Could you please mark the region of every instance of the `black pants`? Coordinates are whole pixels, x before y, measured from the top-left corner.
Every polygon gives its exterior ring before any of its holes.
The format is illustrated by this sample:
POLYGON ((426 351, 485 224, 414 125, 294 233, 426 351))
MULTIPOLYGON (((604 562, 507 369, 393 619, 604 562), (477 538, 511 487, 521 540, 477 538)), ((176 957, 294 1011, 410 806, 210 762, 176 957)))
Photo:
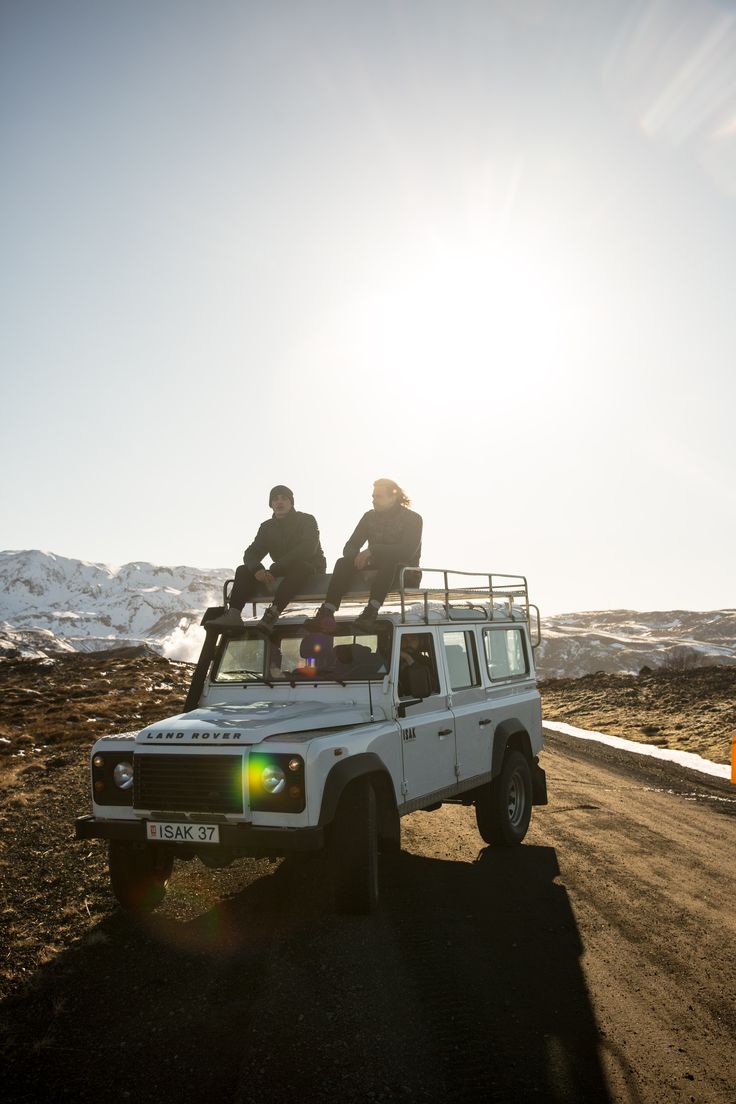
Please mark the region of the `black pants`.
MULTIPOLYGON (((353 558, 342 557, 336 562, 324 602, 338 608, 342 598, 348 590, 362 586, 365 573, 355 569, 353 558)), ((381 604, 393 586, 398 586, 398 577, 397 564, 389 563, 378 568, 369 567, 364 570, 372 574, 369 598, 381 604)), ((405 574, 405 586, 418 586, 422 574, 418 571, 405 574)))
MULTIPOLYGON (((296 561, 290 567, 278 586, 273 597, 273 601, 281 613, 287 605, 303 588, 306 581, 315 574, 314 566, 303 561, 296 561)), ((254 597, 258 591, 266 591, 266 586, 258 581, 248 567, 243 564, 238 567, 235 573, 235 578, 229 600, 230 608, 242 611, 245 603, 254 597)))

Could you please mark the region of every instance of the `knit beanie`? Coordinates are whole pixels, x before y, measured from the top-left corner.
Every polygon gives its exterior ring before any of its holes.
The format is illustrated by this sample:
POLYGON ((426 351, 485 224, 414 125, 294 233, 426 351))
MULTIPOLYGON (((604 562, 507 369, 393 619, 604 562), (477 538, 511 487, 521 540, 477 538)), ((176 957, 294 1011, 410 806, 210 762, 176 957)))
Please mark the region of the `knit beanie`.
POLYGON ((276 485, 271 490, 269 496, 269 507, 271 506, 273 498, 278 494, 284 495, 290 499, 292 507, 294 506, 294 496, 291 489, 284 485, 276 485))

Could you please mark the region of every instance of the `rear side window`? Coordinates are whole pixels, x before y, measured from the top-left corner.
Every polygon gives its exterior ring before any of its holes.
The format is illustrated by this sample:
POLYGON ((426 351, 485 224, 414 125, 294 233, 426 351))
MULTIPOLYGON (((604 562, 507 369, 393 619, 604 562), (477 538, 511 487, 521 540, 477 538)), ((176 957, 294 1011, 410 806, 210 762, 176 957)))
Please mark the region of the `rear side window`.
POLYGON ((528 673, 528 665, 525 645, 522 631, 516 627, 511 629, 488 629, 483 632, 486 661, 489 675, 492 681, 522 676, 528 673))
POLYGON ((451 689, 455 691, 466 689, 479 685, 473 637, 472 632, 462 631, 450 631, 443 634, 443 639, 451 689))

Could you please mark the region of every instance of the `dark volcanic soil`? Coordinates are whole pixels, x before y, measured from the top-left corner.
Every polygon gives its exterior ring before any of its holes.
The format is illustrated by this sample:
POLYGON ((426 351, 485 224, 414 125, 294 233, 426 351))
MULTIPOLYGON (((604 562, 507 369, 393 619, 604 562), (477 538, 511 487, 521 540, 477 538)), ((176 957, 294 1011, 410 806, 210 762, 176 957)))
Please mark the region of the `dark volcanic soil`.
MULTIPOLYGON (((536 810, 525 846, 510 852, 481 846, 471 810, 453 806, 404 818, 402 854, 382 865, 382 902, 376 915, 364 919, 333 916, 323 860, 298 863, 244 860, 221 872, 177 862, 167 899, 145 924, 134 923, 117 909, 108 887, 104 844, 73 841, 73 819, 89 810, 87 767, 90 744, 101 733, 128 730, 181 710, 191 669, 148 654, 65 655, 50 664, 23 660, 0 665, 0 819, 0 886, 4 942, 0 957, 0 1038, 7 1100, 196 1102, 207 1098, 253 1104, 295 1101, 599 1101, 731 1103, 734 1078, 736 794, 729 784, 571 739, 551 736, 543 754, 551 805, 536 810)), ((542 686, 546 717, 644 740, 642 725, 654 725, 703 755, 733 730, 734 668, 714 668, 640 679, 600 676, 542 686)))
POLYGON ((0 662, 0 739, 10 742, 4 744, 6 754, 23 753, 38 756, 40 747, 60 749, 87 741, 92 742, 101 735, 141 728, 153 721, 181 711, 193 668, 186 664, 170 662, 152 651, 142 647, 117 649, 113 651, 88 655, 77 653, 63 654, 52 660, 12 660, 0 662))
POLYGON ((681 672, 658 671, 638 676, 599 673, 576 679, 550 680, 540 684, 545 719, 565 722, 575 726, 641 742, 696 753, 716 763, 729 763, 732 736, 736 734, 736 666, 712 666, 681 672))
POLYGON ((73 818, 88 811, 88 751, 98 736, 132 729, 181 710, 191 674, 189 665, 172 663, 145 649, 123 649, 94 655, 68 654, 53 660, 21 660, 0 662, 0 903, 5 944, 0 971, 0 994, 31 978, 38 965, 56 958, 70 931, 93 921, 99 896, 108 894, 101 847, 95 843, 85 850, 73 842, 73 818))

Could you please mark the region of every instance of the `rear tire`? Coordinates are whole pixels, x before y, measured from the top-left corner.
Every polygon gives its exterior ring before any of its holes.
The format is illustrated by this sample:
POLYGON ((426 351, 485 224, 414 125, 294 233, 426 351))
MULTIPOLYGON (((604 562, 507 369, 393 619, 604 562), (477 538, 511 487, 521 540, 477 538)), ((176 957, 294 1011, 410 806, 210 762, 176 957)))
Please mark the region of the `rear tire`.
POLYGON ((109 844, 108 863, 112 890, 118 902, 125 911, 140 913, 152 911, 165 897, 167 884, 173 869, 173 856, 163 851, 157 846, 134 844, 119 840, 111 840, 109 844))
POLYGON ((501 773, 498 777, 481 789, 475 801, 476 819, 479 832, 484 841, 489 845, 516 846, 521 844, 527 832, 532 813, 532 779, 528 761, 522 753, 512 749, 506 755, 501 773))
POLYGON ((334 869, 335 903, 338 911, 342 913, 367 915, 376 908, 378 901, 378 846, 376 796, 372 784, 363 780, 355 780, 346 787, 340 799, 332 829, 332 854, 334 869))

